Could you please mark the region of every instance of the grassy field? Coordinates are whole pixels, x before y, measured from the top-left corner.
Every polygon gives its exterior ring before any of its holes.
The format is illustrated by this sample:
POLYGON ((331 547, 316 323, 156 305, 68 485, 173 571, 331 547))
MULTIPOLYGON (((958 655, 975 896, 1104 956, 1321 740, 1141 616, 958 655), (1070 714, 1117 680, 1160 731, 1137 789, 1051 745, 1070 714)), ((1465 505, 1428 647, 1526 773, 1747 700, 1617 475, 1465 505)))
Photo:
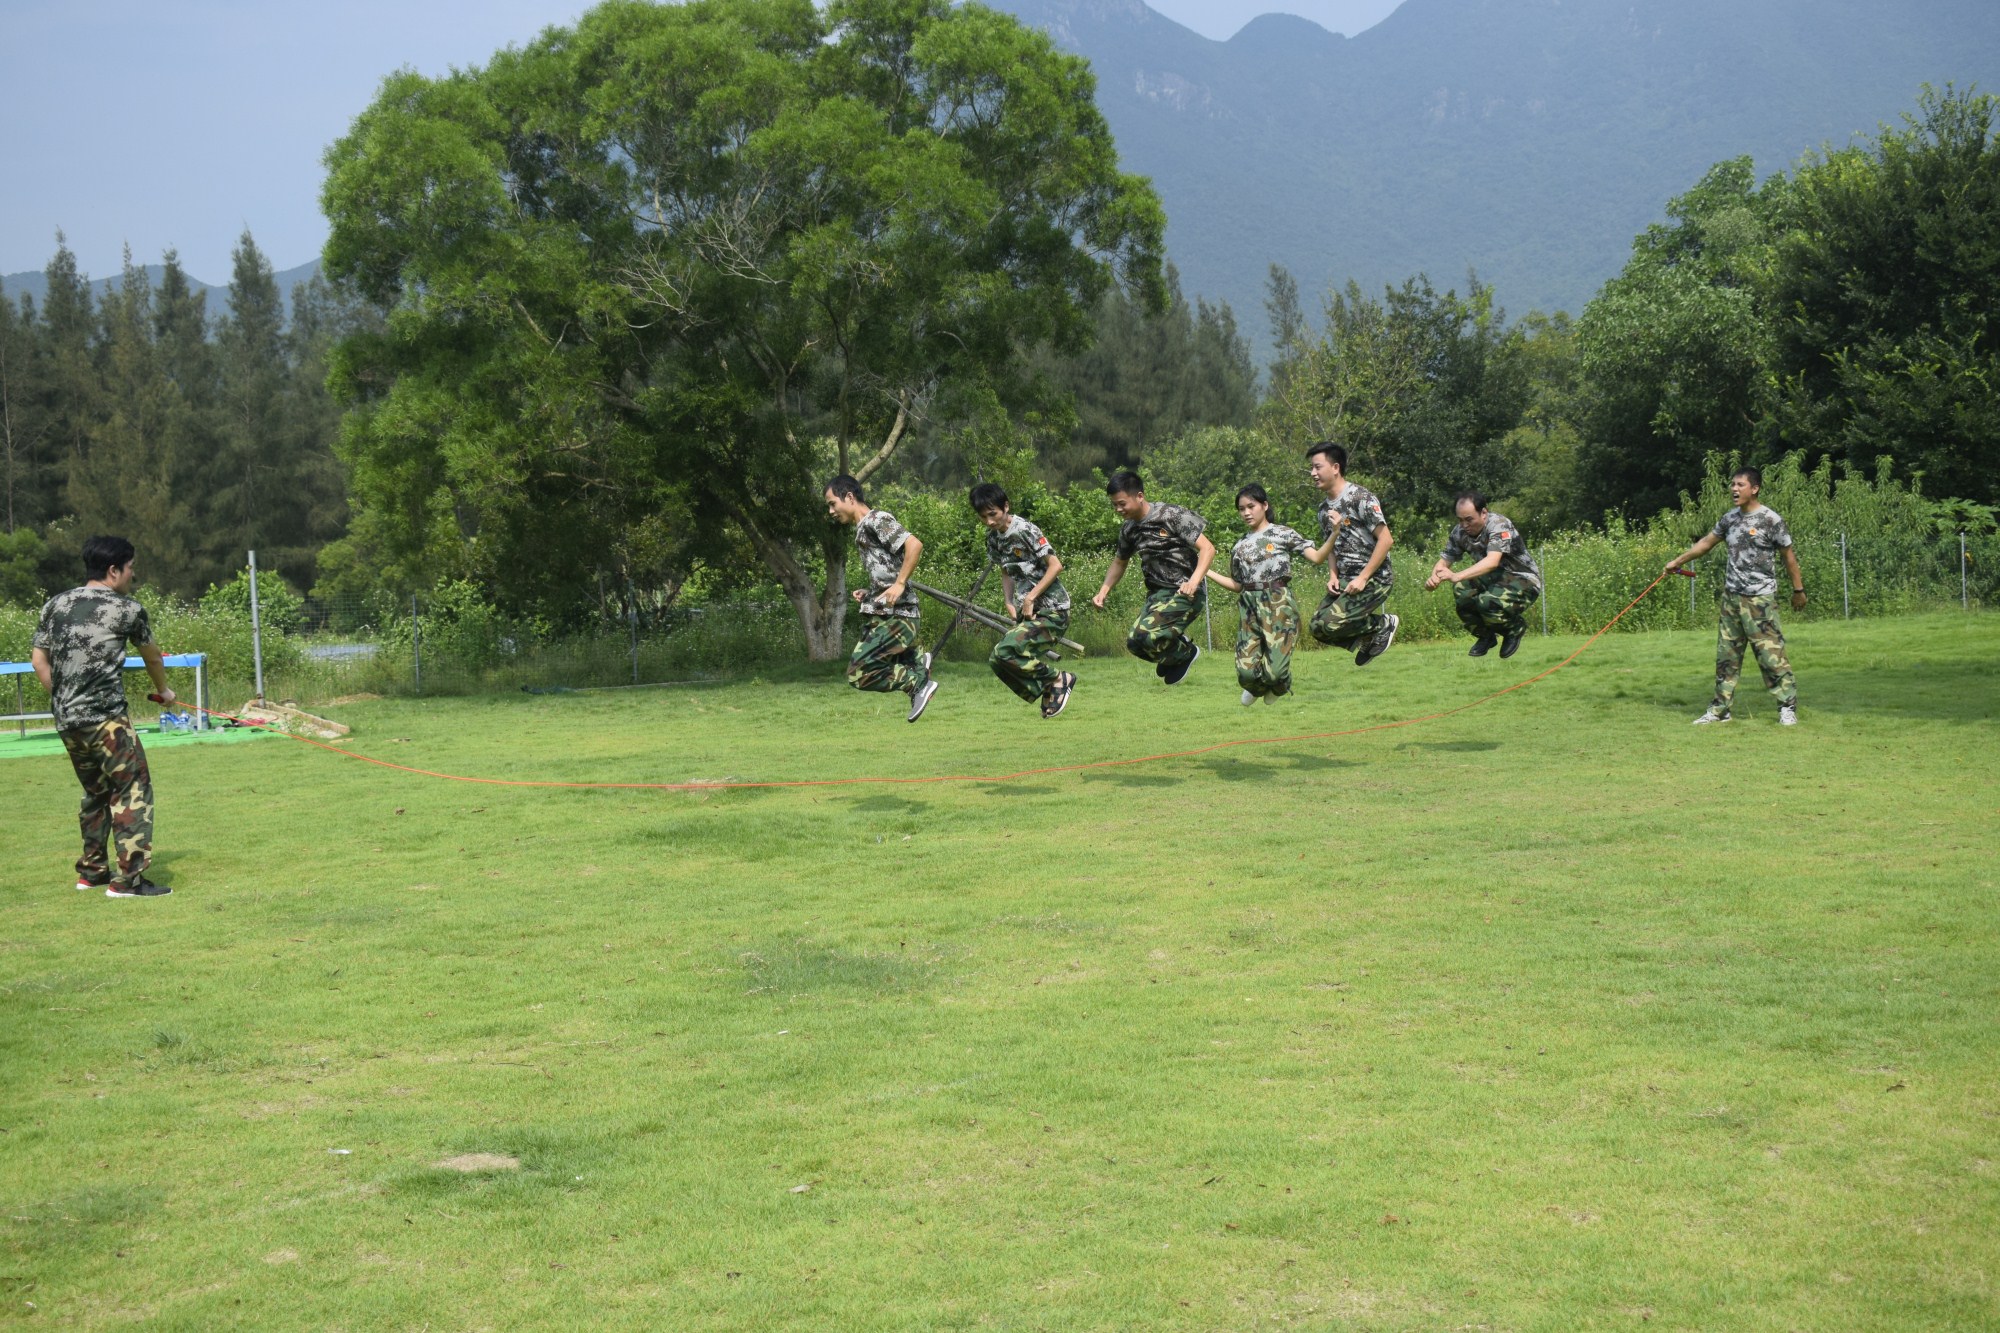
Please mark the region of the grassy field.
MULTIPOLYGON (((1784 731, 1752 676, 1729 728, 1689 728, 1709 693, 1710 634, 1614 635, 1558 676, 1469 713, 1411 728, 1008 783, 693 793, 515 791, 402 776, 289 743, 164 749, 155 759, 165 900, 115 901, 71 891, 74 779, 57 756, 0 765, 0 1316, 80 1327, 823 1329, 1932 1329, 2000 1326, 2000 868, 1995 867, 2000 618, 1947 616, 1797 628, 1803 725, 1784 731), (518 1169, 460 1172, 438 1164, 472 1152, 517 1158, 518 1169)), ((488 776, 661 781, 995 772, 1388 721, 1468 699, 1550 663, 1578 641, 1533 638, 1514 662, 1467 660, 1462 643, 1402 646, 1362 671, 1332 652, 1303 656, 1298 699, 1243 710, 1222 652, 1172 690, 1131 659, 1087 660, 1070 712, 1046 724, 973 665, 953 665, 927 719, 819 676, 709 688, 354 704, 354 749, 405 763, 488 776)))

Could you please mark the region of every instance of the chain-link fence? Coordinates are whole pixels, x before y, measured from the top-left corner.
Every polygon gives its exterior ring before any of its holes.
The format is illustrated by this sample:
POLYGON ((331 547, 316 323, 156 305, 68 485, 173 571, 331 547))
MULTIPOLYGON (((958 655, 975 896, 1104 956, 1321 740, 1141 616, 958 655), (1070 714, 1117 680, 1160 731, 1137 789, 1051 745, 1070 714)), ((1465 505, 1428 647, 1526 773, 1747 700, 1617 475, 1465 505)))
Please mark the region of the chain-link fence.
MULTIPOLYGON (((369 696, 405 697, 695 683, 796 670, 806 661, 806 639, 792 605, 777 594, 644 609, 633 606, 581 629, 505 614, 468 584, 449 584, 426 593, 304 597, 261 575, 253 609, 248 564, 241 579, 193 604, 147 597, 156 639, 167 653, 205 653, 211 701, 225 709, 256 696, 310 706, 369 696)), ((1783 612, 1787 622, 1989 606, 2000 588, 2000 536, 1876 531, 1798 536, 1796 548, 1812 600, 1807 612, 1783 612)), ((1547 590, 1529 617, 1530 628, 1553 635, 1593 632, 1652 580, 1683 544, 1650 531, 1566 535, 1535 547, 1547 590)), ((1118 654, 1145 597, 1140 571, 1133 567, 1101 612, 1088 604, 1110 560, 1102 553, 1076 555, 1062 577, 1074 603, 1068 635, 1094 655, 1118 654)), ((1407 536, 1395 548, 1395 589, 1387 608, 1401 617, 1400 642, 1462 636, 1449 587, 1422 589, 1443 533, 1407 536)), ((1621 623, 1621 629, 1706 628, 1721 590, 1722 556, 1717 551, 1696 564, 1696 579, 1664 584, 1621 623)), ((1231 651, 1239 621, 1236 597, 1214 587, 1196 632, 1204 646, 1231 651)), ((26 662, 38 607, 0 607, 0 660, 26 662)), ((1 681, 0 713, 46 713, 49 703, 32 674, 1 681)), ((926 558, 918 578, 945 591, 963 595, 980 574, 976 566, 926 558)), ((991 649, 994 631, 968 622, 951 639, 948 660, 977 663, 991 649)), ((1323 593, 1322 571, 1301 565, 1292 588, 1308 618, 1323 593)), ((926 597, 920 638, 935 643, 954 612, 926 597)), ((140 716, 150 716, 143 673, 133 672, 127 692, 140 716)), ((997 611, 1003 606, 998 577, 988 577, 977 601, 997 611)), ((7 721, 6 732, 50 725, 45 718, 7 721)), ((845 639, 852 644, 860 617, 848 615, 845 639)), ((1227 534, 1218 534, 1218 562, 1226 567, 1227 534)), ((1301 651, 1318 650, 1308 635, 1301 651)))
MULTIPOLYGON (((361 695, 434 695, 710 681, 804 662, 807 642, 791 603, 777 597, 675 607, 643 616, 633 611, 586 631, 553 632, 538 622, 507 618, 462 586, 410 598, 304 599, 292 623, 264 631, 284 641, 267 666, 266 696, 321 703, 361 695)), ((1970 610, 1992 600, 2000 543, 1953 534, 1888 540, 1883 534, 1836 534, 1830 538, 1800 538, 1796 546, 1812 603, 1796 620, 1889 615, 1957 606, 1970 610)), ((1536 549, 1547 592, 1530 618, 1530 627, 1552 635, 1594 631, 1650 581, 1681 547, 1654 536, 1610 540, 1596 534, 1563 538, 1536 549)), ((1102 612, 1088 604, 1110 560, 1103 554, 1073 558, 1062 579, 1073 601, 1069 634, 1092 654, 1118 654, 1145 597, 1139 570, 1131 569, 1102 612)), ((1461 635, 1449 587, 1423 590, 1438 542, 1397 550, 1396 589, 1388 607, 1402 618, 1401 634, 1413 642, 1461 635)), ((1662 586, 1623 622, 1631 629, 1699 628, 1713 624, 1723 561, 1718 551, 1697 564, 1695 579, 1662 586)), ((1236 597, 1213 587, 1199 630, 1204 645, 1232 649, 1239 622, 1236 597)), ((953 637, 948 658, 975 662, 991 650, 993 631, 968 622, 953 637)), ((925 564, 920 580, 961 596, 978 580, 978 569, 925 564)), ((1293 589, 1307 617, 1323 595, 1319 572, 1301 567, 1293 589)), ((921 639, 934 643, 955 612, 925 597, 921 639)), ((977 601, 997 611, 1004 607, 998 578, 987 578, 977 601)), ((848 615, 847 642, 859 631, 859 616, 848 615)))

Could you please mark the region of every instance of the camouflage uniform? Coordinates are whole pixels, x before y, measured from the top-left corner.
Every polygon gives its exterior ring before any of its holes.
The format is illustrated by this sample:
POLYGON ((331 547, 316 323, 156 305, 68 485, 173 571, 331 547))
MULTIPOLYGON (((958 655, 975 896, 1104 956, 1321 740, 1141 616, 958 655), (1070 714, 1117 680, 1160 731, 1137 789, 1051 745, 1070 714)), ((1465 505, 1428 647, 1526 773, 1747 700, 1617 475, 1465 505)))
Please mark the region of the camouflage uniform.
POLYGON ((1272 524, 1246 535, 1231 550, 1231 576, 1239 585, 1241 621, 1236 647, 1237 678, 1242 689, 1256 697, 1287 695, 1291 690, 1290 660, 1302 625, 1297 604, 1288 586, 1292 559, 1315 548, 1306 538, 1287 526, 1272 524))
POLYGON ((1469 536, 1455 523, 1443 549, 1442 559, 1448 566, 1469 555, 1475 562, 1499 551, 1502 561, 1496 569, 1478 577, 1453 584, 1456 611, 1463 625, 1476 637, 1500 637, 1525 632, 1524 614, 1542 594, 1541 576, 1518 526, 1501 514, 1488 511, 1482 532, 1469 536))
MULTIPOLYGON (((1035 601, 1034 615, 1018 618, 1018 623, 1003 636, 990 655, 989 664, 996 676, 1024 701, 1045 700, 1060 676, 1044 656, 1068 627, 1071 599, 1058 577, 1035 601)), ((998 564, 1008 585, 1007 601, 1016 605, 1043 578, 1054 551, 1037 526, 1016 515, 1002 532, 987 531, 986 542, 989 559, 998 564)))
POLYGON ((872 509, 856 524, 856 542, 872 593, 860 603, 863 630, 851 657, 847 675, 848 684, 862 691, 913 693, 927 678, 917 662, 918 623, 921 612, 917 595, 907 587, 896 603, 885 605, 878 598, 895 580, 901 568, 901 552, 910 534, 888 511, 872 509))
POLYGON ((1760 505, 1747 513, 1733 508, 1718 521, 1712 532, 1727 545, 1727 562, 1724 593, 1720 601, 1715 695, 1711 708, 1724 714, 1731 709, 1746 645, 1754 652, 1766 687, 1782 705, 1796 706, 1796 688, 1777 617, 1775 551, 1793 545, 1785 521, 1773 511, 1760 505))
POLYGON ((122 675, 127 644, 152 644, 148 614, 138 602, 105 588, 85 586, 58 595, 45 603, 32 644, 50 659, 54 686, 52 707, 57 727, 84 793, 78 819, 84 848, 75 866, 80 883, 129 885, 141 882, 150 860, 154 806, 146 755, 128 716, 122 675), (107 840, 115 852, 115 873, 107 854, 107 840))
POLYGON ((1195 543, 1205 530, 1205 520, 1185 508, 1165 503, 1151 503, 1145 518, 1122 523, 1117 541, 1115 556, 1128 561, 1138 555, 1147 592, 1145 608, 1128 634, 1127 651, 1154 664, 1160 674, 1189 663, 1197 648, 1184 629, 1206 605, 1204 588, 1189 597, 1178 589, 1192 574, 1198 559, 1195 543))
MULTIPOLYGON (((1363 569, 1374 552, 1376 531, 1387 523, 1377 497, 1365 488, 1349 481, 1337 498, 1323 498, 1318 510, 1322 542, 1338 528, 1339 535, 1330 558, 1343 586, 1363 569)), ((1335 647, 1352 648, 1365 643, 1387 628, 1387 617, 1380 612, 1393 586, 1392 562, 1386 555, 1380 567, 1361 591, 1326 595, 1312 617, 1310 629, 1316 640, 1335 647)))

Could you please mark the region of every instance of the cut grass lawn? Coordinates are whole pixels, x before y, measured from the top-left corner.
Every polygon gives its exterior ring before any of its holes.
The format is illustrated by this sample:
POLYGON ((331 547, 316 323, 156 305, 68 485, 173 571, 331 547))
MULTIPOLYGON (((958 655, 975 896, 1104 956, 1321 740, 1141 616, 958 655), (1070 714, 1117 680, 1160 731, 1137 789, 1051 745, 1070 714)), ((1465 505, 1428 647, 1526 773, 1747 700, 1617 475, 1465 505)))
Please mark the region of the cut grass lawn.
MULTIPOLYGON (((155 757, 165 900, 116 902, 70 890, 75 785, 62 758, 18 759, 0 771, 0 1314, 86 1326, 406 1328, 1964 1328, 2000 1325, 2000 939, 1994 842, 2000 618, 1947 616, 1797 629, 1803 725, 1784 731, 1751 673, 1731 727, 1690 728, 1708 695, 1709 634, 1612 635, 1554 678, 1468 713, 1402 730, 999 784, 671 793, 513 791, 397 775, 291 743, 167 749, 155 757)), ((1046 724, 976 666, 952 665, 926 719, 826 679, 668 691, 356 704, 352 749, 423 767, 507 777, 667 781, 1006 771, 1390 720, 1465 700, 1553 661, 1576 641, 1532 639, 1513 662, 1467 660, 1463 643, 1399 647, 1361 671, 1333 652, 1302 655, 1298 699, 1244 710, 1222 650, 1172 690, 1132 659, 1088 660, 1067 715, 1046 724)))

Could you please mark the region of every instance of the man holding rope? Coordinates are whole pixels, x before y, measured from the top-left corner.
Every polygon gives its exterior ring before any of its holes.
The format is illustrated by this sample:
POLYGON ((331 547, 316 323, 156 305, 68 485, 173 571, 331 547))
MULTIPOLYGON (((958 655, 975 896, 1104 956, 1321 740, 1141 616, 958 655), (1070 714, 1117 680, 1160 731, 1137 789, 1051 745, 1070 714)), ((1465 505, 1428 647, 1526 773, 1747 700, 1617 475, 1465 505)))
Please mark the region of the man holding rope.
POLYGON ((32 664, 37 678, 51 697, 57 728, 84 793, 78 817, 84 847, 76 865, 78 891, 103 888, 108 898, 162 897, 172 891, 145 878, 151 854, 154 809, 147 758, 128 714, 122 675, 127 643, 135 646, 162 702, 174 702, 160 651, 153 642, 146 609, 128 595, 137 582, 135 547, 122 536, 93 536, 82 547, 87 583, 51 598, 43 608, 33 641, 32 664), (116 858, 107 855, 107 840, 116 858))
POLYGON ((1738 470, 1731 478, 1732 509, 1717 522, 1712 531, 1665 565, 1665 573, 1671 574, 1720 543, 1726 543, 1728 554, 1723 595, 1720 601, 1715 698, 1707 710, 1693 721, 1696 726, 1729 722, 1745 648, 1753 650, 1767 688, 1778 699, 1780 725, 1791 726, 1797 723, 1795 680, 1786 655, 1784 638, 1777 618, 1774 552, 1782 550, 1791 589, 1791 609, 1803 610, 1807 603, 1802 574, 1787 526, 1781 516, 1760 504, 1761 471, 1753 467, 1738 470))

